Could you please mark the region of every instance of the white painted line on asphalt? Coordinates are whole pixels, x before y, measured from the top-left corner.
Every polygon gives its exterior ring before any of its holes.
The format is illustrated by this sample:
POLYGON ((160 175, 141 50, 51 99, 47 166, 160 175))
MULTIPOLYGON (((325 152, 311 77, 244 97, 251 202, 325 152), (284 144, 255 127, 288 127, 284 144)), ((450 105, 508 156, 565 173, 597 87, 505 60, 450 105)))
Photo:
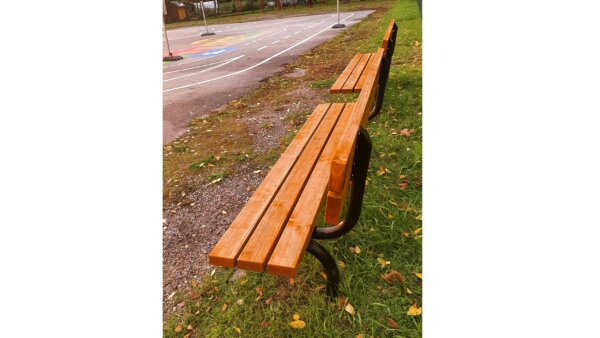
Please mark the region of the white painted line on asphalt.
MULTIPOLYGON (((210 79, 178 87, 172 88, 167 90, 163 90, 163 94, 164 93, 177 90, 194 86, 205 83, 210 82, 221 79, 236 75, 247 71, 257 67, 290 50, 311 39, 312 38, 325 31, 331 29, 329 26, 316 33, 304 39, 282 51, 281 51, 262 61, 254 65, 241 70, 236 72, 231 73, 210 79)), ((342 22, 346 20, 354 15, 354 12, 347 17, 339 21, 342 22)))
POLYGON ((260 38, 253 41, 252 42, 254 43, 260 40, 262 40, 262 39, 276 34, 287 30, 287 28, 285 28, 281 30, 264 36, 260 38))
POLYGON ((258 49, 256 50, 259 51, 268 47, 269 46, 264 46, 258 49))
POLYGON ((196 73, 194 73, 188 74, 173 78, 165 80, 163 80, 163 83, 166 82, 172 81, 178 79, 195 75, 200 74, 205 72, 222 66, 232 62, 240 58, 245 56, 246 55, 241 55, 239 56, 228 60, 228 61, 215 66, 196 73))
POLYGON ((188 68, 180 69, 172 71, 167 72, 163 72, 163 75, 166 74, 174 73, 193 69, 206 67, 212 65, 221 63, 229 60, 230 59, 226 59, 224 60, 223 60, 207 64, 203 65, 196 66, 188 68))
POLYGON ((301 32, 299 31, 298 31, 293 34, 294 35, 299 34, 301 32))
POLYGON ((282 38, 283 39, 289 38, 291 35, 292 34, 288 35, 282 38))
POLYGON ((215 57, 220 55, 213 55, 215 56, 210 56, 205 58, 197 59, 192 61, 184 62, 176 64, 171 65, 163 66, 163 69, 167 68, 171 68, 177 66, 179 66, 187 64, 194 63, 215 57))
POLYGON ((277 40, 273 42, 270 44, 275 44, 281 41, 279 40, 277 40))

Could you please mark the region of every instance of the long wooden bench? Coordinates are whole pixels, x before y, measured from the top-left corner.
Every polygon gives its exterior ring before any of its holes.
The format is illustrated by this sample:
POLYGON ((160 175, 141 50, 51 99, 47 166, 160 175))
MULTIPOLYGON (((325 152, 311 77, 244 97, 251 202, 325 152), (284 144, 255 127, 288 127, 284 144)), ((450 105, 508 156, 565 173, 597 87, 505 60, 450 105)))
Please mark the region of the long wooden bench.
MULTIPOLYGON (((368 76, 371 63, 375 62, 374 57, 375 53, 358 53, 352 58, 350 62, 342 72, 330 89, 330 94, 353 93, 359 93, 362 89, 364 85, 366 77, 368 76)), ((394 51, 397 32, 397 26, 392 18, 389 24, 384 35, 381 47, 385 51, 382 67, 378 91, 377 101, 377 105, 370 118, 372 118, 379 113, 383 99, 383 95, 388 76, 392 58, 394 51)))
MULTIPOLYGON (((338 237, 348 232, 359 221, 371 149, 371 143, 366 127, 369 114, 373 109, 385 52, 383 48, 379 48, 370 66, 370 70, 364 81, 362 89, 355 103, 319 104, 304 125, 242 209, 228 229, 208 255, 210 265, 233 267, 281 276, 292 277, 296 275, 305 252, 312 254, 321 262, 327 275, 327 295, 336 296, 339 273, 335 259, 314 239, 329 239, 338 237), (316 220, 326 196, 347 191, 351 194, 343 221, 327 227, 315 227, 316 220)), ((328 205, 332 209, 338 209, 328 205)))

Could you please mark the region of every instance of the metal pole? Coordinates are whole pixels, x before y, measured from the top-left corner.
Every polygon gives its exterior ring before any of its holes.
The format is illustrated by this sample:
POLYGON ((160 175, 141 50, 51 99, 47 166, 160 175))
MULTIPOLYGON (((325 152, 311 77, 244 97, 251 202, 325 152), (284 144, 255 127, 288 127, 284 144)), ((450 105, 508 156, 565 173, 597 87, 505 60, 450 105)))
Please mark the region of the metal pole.
POLYGON ((345 27, 345 25, 340 23, 339 5, 339 0, 337 0, 337 19, 338 23, 332 26, 332 28, 340 28, 345 27))
MULTIPOLYGON (((205 16, 204 7, 203 5, 204 1, 201 1, 200 4, 201 4, 201 8, 204 21, 206 30, 206 33, 202 33, 201 36, 205 36, 214 35, 216 34, 214 33, 209 32, 205 16)), ((216 3, 215 5, 215 11, 216 9, 216 3)))
POLYGON ((163 29, 167 46, 168 51, 169 55, 164 57, 163 56, 163 61, 175 61, 183 59, 183 57, 181 56, 173 56, 171 50, 170 52, 170 47, 167 33, 166 28, 163 24, 163 29))

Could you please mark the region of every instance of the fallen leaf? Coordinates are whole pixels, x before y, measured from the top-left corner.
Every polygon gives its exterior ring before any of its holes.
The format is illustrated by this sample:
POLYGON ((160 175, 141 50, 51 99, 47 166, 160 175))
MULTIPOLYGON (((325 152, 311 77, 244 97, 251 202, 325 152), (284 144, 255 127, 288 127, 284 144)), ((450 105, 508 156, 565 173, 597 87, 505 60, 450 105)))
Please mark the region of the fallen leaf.
POLYGON ((419 215, 414 218, 417 220, 422 221, 422 215, 419 215))
POLYGON ((402 201, 401 203, 400 201, 400 205, 399 208, 402 209, 407 209, 408 207, 408 202, 404 201, 402 201))
POLYGON ((360 333, 356 335, 355 338, 364 338, 364 335, 361 333, 360 333))
POLYGON ((268 305, 269 305, 272 300, 272 298, 269 298, 265 300, 265 304, 268 305))
POLYGON ((189 338, 191 334, 189 333, 183 336, 185 337, 182 338, 189 338))
POLYGON ((296 329, 301 329, 305 327, 305 322, 301 320, 295 320, 287 324, 289 325, 289 326, 296 329))
POLYGON ((346 309, 344 310, 352 315, 356 314, 355 313, 355 308, 349 303, 347 303, 344 309, 346 309))
POLYGON ((362 251, 361 250, 359 246, 354 246, 356 247, 349 247, 350 252, 357 254, 358 254, 362 251))
POLYGON ((185 301, 178 303, 177 306, 179 308, 183 308, 181 307, 185 306, 185 301))
POLYGON ((412 294, 412 292, 407 286, 406 290, 407 294, 412 294))
POLYGON ((405 190, 407 188, 408 184, 407 182, 402 182, 404 183, 400 183, 399 186, 400 190, 405 190))
POLYGON ((343 309, 347 302, 347 298, 343 296, 339 296, 341 297, 338 297, 338 303, 340 311, 342 309, 343 309))
POLYGON ((244 303, 244 299, 240 299, 236 301, 236 304, 239 305, 243 305, 244 303))
POLYGON ((295 313, 293 316, 293 320, 300 320, 301 317, 300 316, 298 313, 295 313))
POLYGON ((176 332, 181 332, 183 328, 181 327, 183 326, 180 325, 176 326, 175 331, 176 332))
POLYGON ((218 161, 219 161, 221 157, 217 155, 216 157, 215 155, 215 160, 218 161))
POLYGON ((261 172, 263 170, 257 170, 253 171, 253 173, 257 174, 261 172))
POLYGON ((381 266, 383 268, 385 268, 385 266, 391 264, 391 262, 389 261, 387 261, 380 257, 379 258, 378 256, 377 261, 381 266))
POLYGON ((406 175, 400 175, 399 178, 400 180, 404 180, 406 177, 406 175))
POLYGON ((415 274, 418 278, 422 279, 422 273, 415 273, 415 274))
POLYGON ((380 167, 377 172, 376 174, 379 176, 381 176, 385 174, 386 174, 386 169, 384 167, 380 167))
POLYGON ((322 278, 326 281, 328 280, 327 278, 327 274, 325 272, 321 271, 320 274, 322 278))
POLYGON ((413 233, 416 234, 420 233, 422 230, 422 228, 418 228, 414 230, 413 233))
POLYGON ((211 272, 210 276, 212 277, 215 273, 216 271, 216 269, 213 269, 211 272))
POLYGON ((265 321, 258 323, 258 326, 265 327, 271 326, 270 325, 270 323, 265 321))
POLYGON ((402 235, 405 237, 409 237, 410 235, 411 234, 407 232, 403 232, 402 235))
POLYGON ((238 332, 236 333, 241 334, 241 329, 238 327, 234 327, 235 332, 238 332))
POLYGON ((399 329, 400 328, 399 324, 392 319, 391 318, 387 318, 387 323, 388 327, 395 329, 399 329))
POLYGON ((223 313, 225 310, 226 312, 226 310, 228 306, 228 304, 226 303, 224 303, 221 309, 223 313))
POLYGON ((384 275, 383 274, 381 275, 382 279, 388 283, 393 284, 397 282, 404 282, 406 278, 396 270, 391 270, 390 272, 384 275))
POLYGON ((422 308, 417 306, 416 304, 413 304, 409 309, 406 315, 413 316, 421 315, 422 311, 422 308))
POLYGON ((400 131, 400 135, 404 136, 408 136, 407 137, 412 135, 413 134, 415 130, 413 129, 412 129, 405 128, 400 131))
POLYGON ((263 294, 263 293, 260 287, 256 287, 255 290, 259 295, 260 296, 264 295, 263 294))
POLYGON ((192 330, 193 328, 191 324, 190 323, 187 327, 187 330, 192 330))
POLYGON ((344 262, 342 261, 338 261, 338 266, 342 269, 344 269, 346 266, 344 262))

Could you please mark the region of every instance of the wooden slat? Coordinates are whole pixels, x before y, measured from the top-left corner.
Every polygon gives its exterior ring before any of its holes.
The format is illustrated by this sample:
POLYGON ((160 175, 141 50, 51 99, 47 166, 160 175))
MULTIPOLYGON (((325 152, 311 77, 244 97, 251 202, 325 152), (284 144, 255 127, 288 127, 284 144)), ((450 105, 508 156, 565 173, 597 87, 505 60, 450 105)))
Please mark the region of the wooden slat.
MULTIPOLYGON (((358 93, 361 91, 365 81, 368 74, 368 72, 367 71, 363 71, 359 79, 354 87, 353 92, 358 93)), ((368 64, 366 65, 366 69, 369 69, 371 64, 371 63, 375 62, 375 58, 371 57, 369 60, 368 64)))
POLYGON ((392 19, 384 35, 384 36, 381 47, 385 50, 387 51, 388 45, 392 34, 393 28, 395 22, 394 19, 392 19))
POLYGON ((363 55, 350 75, 347 80, 344 84, 341 90, 342 93, 352 93, 355 86, 360 77, 364 70, 372 54, 364 54, 363 55))
MULTIPOLYGON (((329 191, 327 195, 325 213, 325 223, 332 225, 337 225, 341 219, 340 218, 347 192, 350 187, 350 183, 351 170, 347 170, 346 175, 343 186, 342 191, 340 192, 329 191)), ((349 157, 350 161, 348 162, 352 163, 354 154, 354 146, 349 157)))
POLYGON ((335 128, 312 173, 302 193, 268 262, 268 273, 276 275, 294 277, 307 247, 326 191, 329 178, 331 163, 336 147, 349 120, 352 112, 353 104, 346 104, 335 128))
POLYGON ((339 104, 332 104, 326 115, 311 139, 279 191, 266 211, 237 259, 237 266, 243 269, 262 272, 263 271, 287 220, 319 157, 340 115, 343 105, 339 104))
POLYGON ((341 90, 344 84, 350 75, 361 58, 363 54, 358 53, 360 54, 356 54, 337 79, 330 89, 330 93, 332 94, 336 94, 341 93, 341 90))
POLYGON ((331 174, 329 186, 329 190, 338 193, 343 193, 347 175, 351 167, 352 163, 351 155, 355 146, 356 136, 360 126, 365 126, 374 100, 379 72, 384 50, 380 47, 374 56, 376 59, 367 70, 368 74, 364 84, 364 87, 359 96, 354 106, 351 118, 345 130, 335 154, 332 163, 331 174))
POLYGON ((210 264, 229 267, 235 266, 235 261, 241 250, 252 233, 255 227, 293 166, 324 117, 330 105, 328 104, 320 104, 314 111, 268 174, 219 241, 213 248, 208 256, 210 264))

